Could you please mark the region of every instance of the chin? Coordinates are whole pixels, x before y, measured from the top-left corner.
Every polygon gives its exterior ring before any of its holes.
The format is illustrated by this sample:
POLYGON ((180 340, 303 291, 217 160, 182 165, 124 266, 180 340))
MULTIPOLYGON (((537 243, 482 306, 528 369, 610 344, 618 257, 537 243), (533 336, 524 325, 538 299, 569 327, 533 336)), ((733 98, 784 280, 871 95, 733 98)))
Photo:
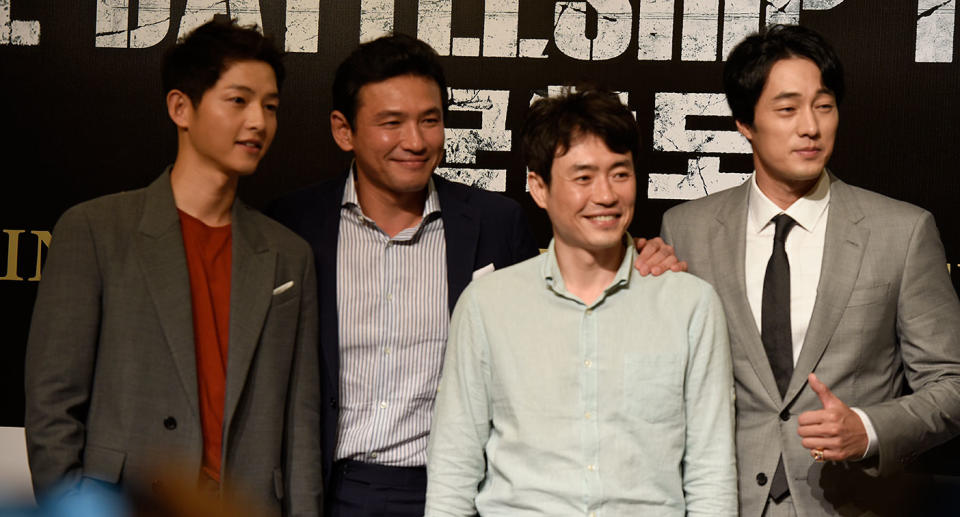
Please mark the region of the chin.
POLYGON ((796 173, 792 176, 792 180, 796 182, 807 182, 815 180, 819 177, 823 167, 821 166, 817 168, 796 173))
POLYGON ((426 189, 431 175, 430 173, 426 173, 410 178, 407 180, 394 185, 396 191, 409 193, 418 192, 426 189))
POLYGON ((618 235, 620 236, 608 238, 604 237, 600 238, 592 239, 589 244, 590 251, 599 252, 620 248, 622 244, 623 234, 618 235))
POLYGON ((237 167, 232 169, 233 174, 237 176, 249 176, 254 174, 258 166, 255 165, 253 166, 237 167))

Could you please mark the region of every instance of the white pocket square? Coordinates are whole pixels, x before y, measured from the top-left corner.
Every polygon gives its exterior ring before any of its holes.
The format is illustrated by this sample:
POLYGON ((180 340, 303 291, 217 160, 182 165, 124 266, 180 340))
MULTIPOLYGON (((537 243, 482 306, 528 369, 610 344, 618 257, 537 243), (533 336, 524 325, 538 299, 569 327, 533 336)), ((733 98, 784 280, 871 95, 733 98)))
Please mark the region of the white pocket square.
POLYGON ((293 287, 294 281, 291 280, 273 289, 273 295, 275 296, 280 294, 288 290, 293 287))
POLYGON ((476 270, 472 274, 472 279, 475 280, 492 272, 496 269, 493 263, 491 263, 481 268, 476 270))

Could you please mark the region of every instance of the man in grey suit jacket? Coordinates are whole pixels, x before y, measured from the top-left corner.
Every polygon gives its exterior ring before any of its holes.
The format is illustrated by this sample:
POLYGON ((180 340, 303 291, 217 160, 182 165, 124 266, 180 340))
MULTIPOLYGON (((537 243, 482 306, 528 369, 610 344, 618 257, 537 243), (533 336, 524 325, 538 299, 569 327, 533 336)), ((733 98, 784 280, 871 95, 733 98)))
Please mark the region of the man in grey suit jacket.
POLYGON ((290 231, 235 199, 238 177, 253 173, 276 133, 279 88, 284 72, 279 51, 254 28, 242 28, 231 22, 217 20, 204 25, 178 43, 165 59, 163 76, 168 112, 178 131, 178 151, 175 163, 147 188, 95 199, 68 209, 56 226, 33 316, 26 358, 26 435, 34 487, 41 501, 90 486, 114 483, 135 494, 164 493, 167 468, 203 492, 241 496, 254 515, 318 515, 320 511, 319 376, 315 269, 309 245, 290 231), (212 252, 206 245, 216 239, 223 244, 212 252))
POLYGON ((755 173, 744 185, 675 207, 664 215, 662 236, 688 261, 691 272, 711 282, 720 294, 727 314, 735 375, 740 506, 742 515, 797 515, 924 514, 916 491, 928 486, 901 472, 918 454, 955 436, 960 428, 960 306, 947 274, 943 248, 931 215, 920 208, 845 184, 826 170, 838 124, 837 105, 843 94, 842 68, 833 50, 818 34, 798 26, 775 26, 740 43, 732 52, 724 70, 724 87, 739 131, 752 143, 755 173))

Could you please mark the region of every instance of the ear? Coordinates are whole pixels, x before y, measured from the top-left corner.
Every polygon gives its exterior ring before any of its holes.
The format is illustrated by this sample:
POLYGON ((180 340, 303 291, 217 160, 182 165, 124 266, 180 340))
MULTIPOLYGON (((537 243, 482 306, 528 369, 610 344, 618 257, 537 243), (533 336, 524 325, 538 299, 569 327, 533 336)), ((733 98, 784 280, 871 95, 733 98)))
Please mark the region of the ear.
POLYGON ((748 140, 752 142, 752 131, 751 126, 744 123, 738 120, 735 121, 737 129, 740 133, 742 135, 748 140))
POLYGON ((541 176, 535 172, 529 171, 527 175, 527 179, 530 195, 538 206, 543 209, 547 209, 547 200, 549 193, 549 187, 541 176))
POLYGON ((350 152, 354 150, 353 139, 353 131, 348 120, 344 114, 337 110, 333 110, 330 115, 331 132, 334 139, 337 144, 343 151, 350 152))
POLYGON ((188 129, 192 119, 193 109, 193 104, 189 97, 183 92, 174 88, 168 92, 166 97, 166 101, 169 117, 179 129, 188 129))

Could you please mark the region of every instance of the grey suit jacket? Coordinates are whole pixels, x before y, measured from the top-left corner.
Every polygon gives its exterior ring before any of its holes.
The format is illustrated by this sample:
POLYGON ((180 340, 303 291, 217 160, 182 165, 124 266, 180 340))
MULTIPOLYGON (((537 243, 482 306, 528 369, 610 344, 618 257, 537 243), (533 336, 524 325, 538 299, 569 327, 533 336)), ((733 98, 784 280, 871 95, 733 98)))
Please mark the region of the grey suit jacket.
POLYGON ((912 482, 898 471, 922 452, 956 435, 960 429, 960 304, 949 279, 944 252, 932 216, 920 208, 845 184, 831 175, 831 197, 817 297, 805 340, 785 397, 781 400, 745 291, 745 233, 749 183, 674 207, 664 215, 662 235, 690 265, 690 272, 711 282, 721 296, 727 316, 736 385, 737 449, 741 513, 745 516, 760 516, 768 496, 770 479, 782 453, 794 505, 800 515, 898 514, 910 505, 912 482), (878 432, 878 456, 859 462, 815 463, 797 435, 797 415, 823 407, 805 379, 812 371, 846 404, 863 409, 878 432), (914 393, 904 395, 908 386, 914 393))
MULTIPOLYGON (((146 188, 99 198, 68 209, 55 227, 33 315, 26 355, 26 433, 31 471, 38 497, 59 484, 69 489, 89 478, 120 484, 131 490, 150 490, 161 468, 175 467, 197 476, 200 470, 202 444, 189 277, 178 216, 167 172, 146 188)), ((240 494, 263 515, 318 515, 321 502, 318 330, 315 271, 310 247, 293 233, 237 200, 233 208, 232 270, 221 475, 223 492, 240 494), (273 289, 292 280, 293 285, 276 295, 273 289)))

